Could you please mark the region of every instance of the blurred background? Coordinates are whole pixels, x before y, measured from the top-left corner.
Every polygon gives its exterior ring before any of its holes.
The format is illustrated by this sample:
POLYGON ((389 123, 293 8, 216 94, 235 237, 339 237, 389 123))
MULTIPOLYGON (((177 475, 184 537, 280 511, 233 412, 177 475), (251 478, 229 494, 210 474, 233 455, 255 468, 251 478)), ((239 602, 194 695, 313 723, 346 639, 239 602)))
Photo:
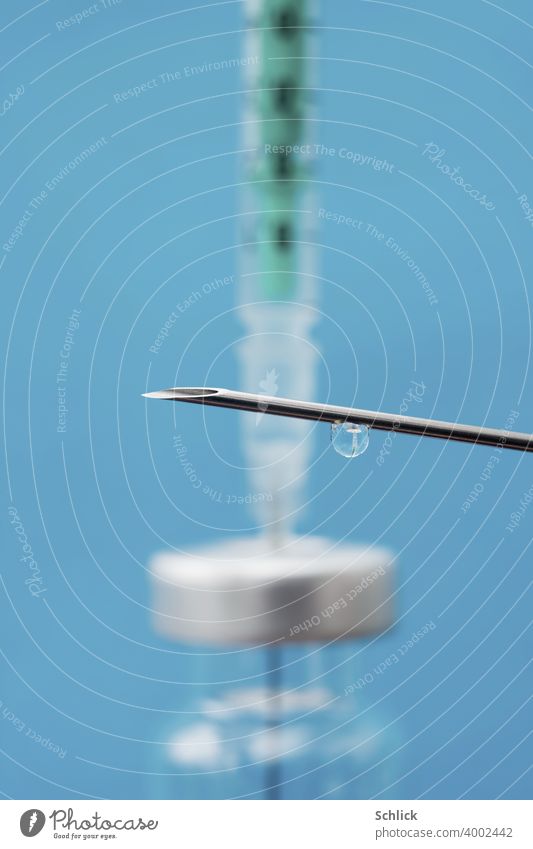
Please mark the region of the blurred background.
MULTIPOLYGON (((255 64, 242 2, 197 3, 121 0, 26 3, 2 9, 1 253, 5 452, 1 740, 5 798, 157 798, 168 793, 160 753, 175 724, 197 713, 198 691, 216 697, 228 681, 265 672, 249 652, 203 650, 160 637, 152 624, 149 561, 155 554, 258 532, 237 413, 144 401, 141 392, 175 385, 243 387, 236 346, 244 331, 237 307, 241 268, 243 162, 251 152, 242 129, 248 66, 255 64)), ((320 353, 316 376, 316 400, 524 431, 532 431, 530 278, 532 270, 531 76, 533 17, 527 0, 430 3, 429 1, 318 3, 313 30, 312 193, 300 208, 315 230, 318 322, 310 334, 320 353)), ((345 713, 342 723, 358 722, 343 701, 350 686, 369 718, 382 717, 384 777, 373 783, 354 770, 349 796, 395 798, 527 798, 531 796, 529 588, 533 468, 527 455, 372 432, 367 453, 348 462, 330 448, 327 426, 317 426, 297 531, 392 549, 398 556, 395 627, 343 649, 343 677, 335 678, 336 654, 321 659, 320 671, 345 713)), ((296 775, 294 796, 314 799, 314 778, 296 775)), ((258 799, 266 775, 257 772, 240 794, 258 799)), ((264 385, 245 388, 276 394, 267 370, 264 385)), ((193 791, 201 798, 210 792, 200 780, 193 791)))

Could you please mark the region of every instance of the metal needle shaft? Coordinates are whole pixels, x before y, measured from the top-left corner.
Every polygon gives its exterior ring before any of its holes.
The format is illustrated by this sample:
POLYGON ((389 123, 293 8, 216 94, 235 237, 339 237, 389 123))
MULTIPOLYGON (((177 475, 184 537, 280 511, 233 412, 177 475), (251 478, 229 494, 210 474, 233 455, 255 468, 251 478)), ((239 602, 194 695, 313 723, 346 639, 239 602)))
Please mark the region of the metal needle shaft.
POLYGON ((186 387, 176 387, 156 392, 146 393, 144 397, 186 402, 303 419, 322 421, 331 423, 346 422, 365 425, 370 428, 407 434, 466 442, 524 451, 533 451, 533 434, 515 433, 504 430, 467 425, 332 405, 236 391, 220 388, 186 387))

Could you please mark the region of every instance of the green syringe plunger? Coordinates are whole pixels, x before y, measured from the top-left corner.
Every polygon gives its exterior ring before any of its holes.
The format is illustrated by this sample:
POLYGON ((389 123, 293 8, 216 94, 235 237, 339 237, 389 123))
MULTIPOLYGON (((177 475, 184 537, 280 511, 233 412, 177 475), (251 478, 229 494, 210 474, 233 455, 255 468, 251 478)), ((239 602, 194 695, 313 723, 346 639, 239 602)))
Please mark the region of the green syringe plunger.
POLYGON ((259 299, 283 299, 293 294, 299 268, 297 243, 302 225, 302 215, 298 211, 306 187, 307 167, 302 150, 305 146, 306 122, 309 100, 306 76, 306 56, 309 37, 307 11, 308 3, 302 0, 263 0, 258 16, 251 24, 259 31, 259 68, 256 91, 252 95, 252 107, 259 127, 257 155, 249 175, 250 187, 255 209, 260 211, 256 218, 254 240, 257 246, 257 267, 261 269, 259 299))

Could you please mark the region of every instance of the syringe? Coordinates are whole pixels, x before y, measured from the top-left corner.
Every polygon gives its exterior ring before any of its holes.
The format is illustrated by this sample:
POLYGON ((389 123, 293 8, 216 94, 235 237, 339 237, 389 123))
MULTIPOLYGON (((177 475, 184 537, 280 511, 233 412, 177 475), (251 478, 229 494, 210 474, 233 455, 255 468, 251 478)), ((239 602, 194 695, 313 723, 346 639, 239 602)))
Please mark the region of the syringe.
MULTIPOLYGON (((319 315, 316 309, 316 280, 313 276, 311 215, 307 180, 310 147, 306 140, 306 119, 309 113, 305 61, 308 44, 309 3, 305 0, 265 0, 253 5, 249 44, 250 52, 256 51, 259 61, 252 68, 245 124, 248 148, 254 149, 246 165, 248 182, 245 194, 244 242, 239 293, 240 316, 246 334, 238 349, 243 389, 254 391, 311 398, 314 394, 318 352, 308 337, 319 315)), ((274 420, 259 415, 251 419, 244 418, 242 428, 245 458, 254 494, 264 496, 255 500, 257 522, 271 537, 275 544, 292 529, 303 500, 303 487, 310 458, 309 426, 304 422, 274 420)))

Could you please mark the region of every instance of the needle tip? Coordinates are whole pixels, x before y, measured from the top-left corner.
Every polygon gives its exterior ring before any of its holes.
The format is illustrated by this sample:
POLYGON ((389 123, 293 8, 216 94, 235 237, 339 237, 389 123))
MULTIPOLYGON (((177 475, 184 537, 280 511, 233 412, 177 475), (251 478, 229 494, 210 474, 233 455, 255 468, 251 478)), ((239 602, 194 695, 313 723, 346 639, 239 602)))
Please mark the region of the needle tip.
POLYGON ((199 387, 174 387, 167 389, 142 394, 142 397, 170 400, 191 400, 218 394, 218 390, 209 388, 199 387))

